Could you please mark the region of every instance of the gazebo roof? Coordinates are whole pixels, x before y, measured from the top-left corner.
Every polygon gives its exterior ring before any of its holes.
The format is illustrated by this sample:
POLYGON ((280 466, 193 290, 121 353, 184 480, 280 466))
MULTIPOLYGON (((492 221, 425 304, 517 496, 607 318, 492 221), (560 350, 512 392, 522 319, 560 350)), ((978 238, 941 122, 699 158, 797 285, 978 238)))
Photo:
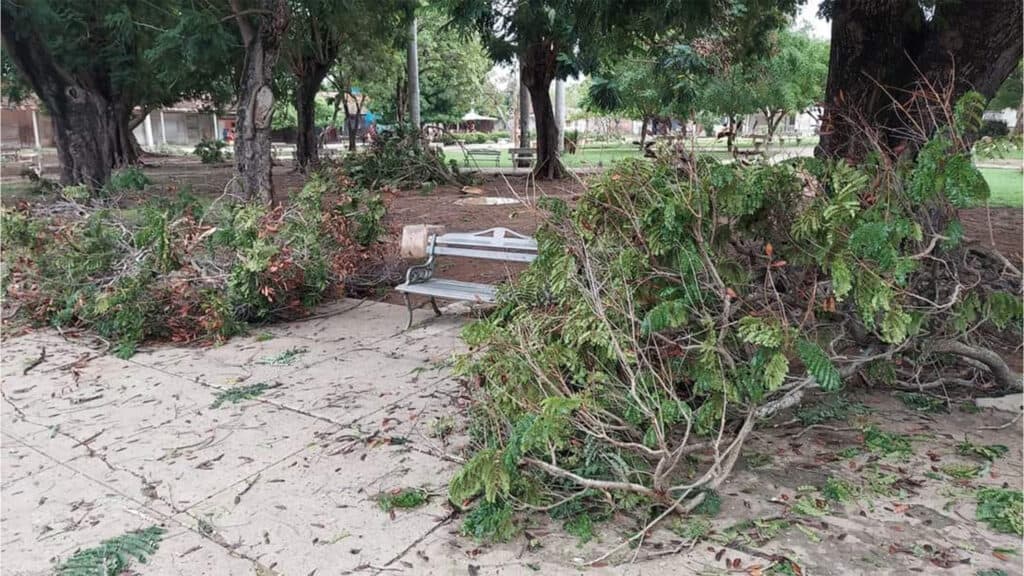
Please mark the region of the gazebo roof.
POLYGON ((475 112, 475 110, 471 110, 470 112, 464 115, 461 119, 463 122, 476 121, 496 121, 497 118, 486 116, 481 115, 475 112))

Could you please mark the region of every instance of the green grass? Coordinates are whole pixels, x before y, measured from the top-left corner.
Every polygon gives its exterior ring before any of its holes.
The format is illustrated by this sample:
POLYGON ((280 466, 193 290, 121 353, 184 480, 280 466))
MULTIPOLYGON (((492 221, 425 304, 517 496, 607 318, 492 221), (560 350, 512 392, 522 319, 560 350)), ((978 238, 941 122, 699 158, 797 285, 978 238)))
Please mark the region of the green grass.
POLYGON ((991 191, 990 206, 1021 207, 1024 203, 1024 174, 1020 169, 982 168, 980 170, 988 183, 991 191))

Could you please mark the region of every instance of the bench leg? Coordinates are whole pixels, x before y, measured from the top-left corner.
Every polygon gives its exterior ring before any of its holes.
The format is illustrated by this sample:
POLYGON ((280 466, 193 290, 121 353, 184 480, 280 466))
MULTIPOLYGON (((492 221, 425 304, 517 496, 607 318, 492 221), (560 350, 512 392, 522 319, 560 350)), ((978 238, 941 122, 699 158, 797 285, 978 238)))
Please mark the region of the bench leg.
POLYGON ((410 299, 408 293, 403 293, 403 297, 408 310, 409 316, 408 322, 406 328, 406 330, 410 329, 412 325, 413 321, 413 308, 411 305, 410 299))
POLYGON ((430 297, 430 303, 434 311, 437 316, 441 316, 442 314, 438 306, 437 305, 434 297, 430 297))

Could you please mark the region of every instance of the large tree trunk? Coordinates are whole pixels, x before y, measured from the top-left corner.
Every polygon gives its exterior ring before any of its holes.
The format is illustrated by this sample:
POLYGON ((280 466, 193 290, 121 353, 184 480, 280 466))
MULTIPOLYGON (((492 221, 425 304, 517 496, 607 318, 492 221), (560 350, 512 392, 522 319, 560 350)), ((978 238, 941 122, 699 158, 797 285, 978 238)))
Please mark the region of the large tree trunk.
POLYGON ((272 178, 271 122, 274 100, 271 83, 280 45, 280 40, 288 25, 288 6, 286 0, 261 0, 261 15, 251 21, 238 6, 237 0, 231 0, 246 50, 246 64, 242 74, 236 117, 235 161, 236 165, 236 181, 244 198, 259 198, 270 205, 275 202, 272 178))
POLYGON ((552 42, 539 42, 528 47, 525 54, 521 59, 521 67, 522 81, 529 91, 535 120, 535 127, 537 135, 536 154, 536 161, 533 173, 536 179, 560 179, 564 174, 564 169, 559 158, 558 147, 558 129, 549 92, 551 84, 555 77, 557 50, 552 42))
POLYGON ((5 4, 0 14, 0 27, 5 51, 32 89, 45 104, 53 122, 54 136, 61 168, 60 182, 64 185, 84 184, 98 190, 109 180, 112 168, 133 162, 137 159, 128 126, 131 106, 113 100, 108 84, 97 78, 73 76, 58 65, 44 40, 26 19, 21 18, 16 6, 5 4))
POLYGON ((1022 2, 1018 0, 963 0, 959 2, 939 2, 928 15, 917 0, 835 0, 831 8, 832 32, 829 72, 819 154, 859 161, 878 146, 886 153, 898 153, 909 146, 915 147, 934 130, 936 117, 940 123, 945 115, 936 113, 936 102, 925 103, 920 89, 942 93, 948 90, 947 104, 951 104, 972 88, 990 99, 1020 60, 1022 52, 1022 2))
POLYGON ((295 105, 297 113, 297 125, 296 160, 301 171, 305 172, 310 167, 314 168, 319 165, 319 150, 315 122, 315 97, 329 69, 327 65, 311 61, 306 61, 303 66, 303 73, 296 76, 295 105))

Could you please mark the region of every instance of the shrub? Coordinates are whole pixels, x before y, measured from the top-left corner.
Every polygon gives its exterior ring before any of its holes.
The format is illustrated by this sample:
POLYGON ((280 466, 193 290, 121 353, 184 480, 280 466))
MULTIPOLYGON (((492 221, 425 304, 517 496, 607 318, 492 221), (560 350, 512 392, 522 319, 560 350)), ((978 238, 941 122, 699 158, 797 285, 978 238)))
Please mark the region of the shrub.
POLYGON ((129 191, 140 191, 153 182, 146 176, 140 168, 134 166, 130 166, 121 170, 114 172, 106 186, 105 190, 110 193, 119 193, 129 191))
POLYGON ((203 138, 195 147, 193 153, 198 156, 203 164, 223 163, 226 160, 224 150, 227 145, 224 141, 217 139, 210 140, 203 138))
MULTIPOLYGON (((458 359, 457 369, 478 384, 470 429, 475 452, 450 483, 450 498, 458 505, 478 495, 492 510, 547 505, 572 496, 595 518, 628 509, 645 519, 694 510, 713 495, 730 472, 756 422, 799 402, 806 389, 838 390, 844 378, 871 362, 914 357, 917 369, 940 373, 949 368, 949 356, 936 356, 929 347, 938 340, 950 354, 961 344, 971 349, 1020 321, 1020 280, 1001 277, 1001 265, 972 258, 971 270, 955 268, 967 254, 947 233, 957 206, 969 204, 988 194, 956 127, 940 132, 924 146, 916 164, 892 173, 885 163, 870 161, 857 169, 840 161, 744 166, 702 160, 622 161, 592 185, 572 211, 557 198, 543 201, 549 219, 537 233, 539 256, 514 284, 500 290, 498 308, 490 318, 467 326, 462 335, 473 352, 458 359), (954 319, 971 294, 1003 304, 973 309, 975 332, 957 330, 954 319), (926 256, 946 262, 944 266, 919 266, 926 256)), ((901 451, 910 447, 873 429, 864 433, 871 449, 901 451)), ((474 535, 491 524, 478 520, 472 525, 474 535)), ((977 373, 982 380, 995 378, 995 371, 977 373)))
POLYGON ((979 136, 996 138, 1001 137, 1006 137, 1009 133, 1009 129, 1007 123, 1001 120, 984 120, 979 131, 979 136))

